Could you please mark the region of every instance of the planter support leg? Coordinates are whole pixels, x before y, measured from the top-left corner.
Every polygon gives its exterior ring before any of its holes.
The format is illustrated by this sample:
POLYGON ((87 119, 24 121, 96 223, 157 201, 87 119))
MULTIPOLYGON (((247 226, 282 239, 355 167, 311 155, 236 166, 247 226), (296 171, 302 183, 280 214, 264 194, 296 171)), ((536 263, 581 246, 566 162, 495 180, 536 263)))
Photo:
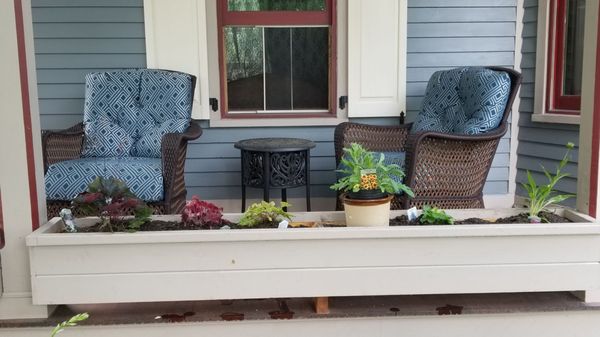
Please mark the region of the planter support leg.
POLYGON ((315 310, 317 314, 329 314, 329 298, 327 297, 315 297, 314 300, 315 310))

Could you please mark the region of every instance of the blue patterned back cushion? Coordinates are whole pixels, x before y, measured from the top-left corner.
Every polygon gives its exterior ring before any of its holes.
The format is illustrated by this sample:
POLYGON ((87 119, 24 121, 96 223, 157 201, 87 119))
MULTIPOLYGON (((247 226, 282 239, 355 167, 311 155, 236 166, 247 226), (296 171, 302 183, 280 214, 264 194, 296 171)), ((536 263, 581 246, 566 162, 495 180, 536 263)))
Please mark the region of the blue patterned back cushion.
POLYGON ((498 127, 502 119, 510 92, 510 78, 507 73, 479 67, 463 67, 444 71, 438 71, 433 74, 428 84, 423 102, 422 109, 412 127, 411 132, 432 131, 444 133, 467 134, 473 135, 488 132, 498 127))
MULTIPOLYGON (((184 132, 189 125, 192 107, 192 76, 182 73, 150 69, 134 69, 114 72, 91 73, 86 76, 86 97, 84 111, 84 121, 87 139, 89 135, 87 125, 101 118, 108 120, 124 129, 128 136, 132 138, 134 143, 129 154, 135 156, 161 157, 160 150, 162 135, 171 132, 184 132), (138 144, 143 138, 143 144, 138 144)), ((86 141, 92 148, 99 146, 91 142, 106 143, 97 137, 86 141)))
POLYGON ((82 157, 121 157, 128 156, 134 142, 133 138, 129 136, 128 132, 115 123, 105 118, 100 118, 86 123, 84 131, 86 135, 83 146, 82 153, 82 157))

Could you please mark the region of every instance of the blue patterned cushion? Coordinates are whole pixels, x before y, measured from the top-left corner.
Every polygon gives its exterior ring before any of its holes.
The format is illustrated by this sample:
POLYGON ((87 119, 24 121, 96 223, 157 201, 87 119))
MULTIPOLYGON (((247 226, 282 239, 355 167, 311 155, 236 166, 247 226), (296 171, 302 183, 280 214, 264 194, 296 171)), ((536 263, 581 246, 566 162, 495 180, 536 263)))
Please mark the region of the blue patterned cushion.
POLYGON ((411 129, 411 133, 426 131, 432 131, 444 133, 469 134, 483 133, 497 128, 501 121, 510 91, 510 78, 508 74, 480 67, 464 67, 443 71, 434 72, 428 84, 423 102, 422 109, 411 129))
POLYGON ((502 119, 510 93, 511 82, 508 73, 482 68, 469 68, 462 76, 459 87, 459 94, 463 103, 463 110, 466 121, 458 123, 454 127, 453 132, 459 134, 467 134, 471 135, 483 133, 490 131, 498 127, 502 119))
MULTIPOLYGON (((188 125, 191 117, 192 103, 192 76, 183 73, 149 69, 131 69, 122 71, 95 73, 91 73, 86 76, 86 100, 84 110, 84 122, 86 126, 95 122, 100 119, 105 119, 121 127, 136 143, 143 139, 143 143, 139 147, 134 146, 130 155, 136 156, 138 154, 145 156, 160 157, 161 136, 168 132, 184 132, 188 125)), ((93 137, 86 141, 90 148, 100 147, 96 142, 103 144, 108 141, 101 139, 104 134, 99 137, 93 137)), ((88 137, 88 128, 86 127, 86 140, 88 137)))
MULTIPOLYGON (((380 155, 384 153, 384 162, 386 165, 395 164, 399 166, 404 170, 405 162, 405 156, 406 156, 405 152, 382 152, 372 151, 376 159, 379 159, 380 155)), ((336 181, 344 177, 344 173, 336 171, 336 181)), ((337 170, 342 170, 346 168, 341 161, 338 165, 337 170)), ((401 184, 403 181, 403 179, 395 177, 393 179, 401 184)))
POLYGON ((192 104, 192 80, 191 76, 187 74, 156 70, 147 70, 142 73, 141 82, 140 100, 145 112, 149 113, 153 117, 157 124, 161 124, 170 119, 181 119, 188 120, 191 118, 192 104))
POLYGON ((160 125, 153 128, 142 136, 135 144, 131 151, 132 155, 142 157, 161 157, 161 144, 163 136, 168 133, 180 133, 185 131, 189 125, 189 121, 182 119, 169 119, 160 125))
POLYGON ((118 125, 104 118, 101 118, 85 124, 85 136, 82 152, 82 157, 119 157, 128 156, 133 145, 134 141, 125 130, 118 125))
POLYGON ((45 186, 48 200, 70 200, 80 193, 86 190, 87 186, 96 176, 109 177, 115 177, 125 181, 130 190, 139 198, 146 201, 159 201, 163 199, 163 182, 161 160, 156 158, 123 157, 125 158, 84 158, 60 162, 50 165, 45 177, 45 186))

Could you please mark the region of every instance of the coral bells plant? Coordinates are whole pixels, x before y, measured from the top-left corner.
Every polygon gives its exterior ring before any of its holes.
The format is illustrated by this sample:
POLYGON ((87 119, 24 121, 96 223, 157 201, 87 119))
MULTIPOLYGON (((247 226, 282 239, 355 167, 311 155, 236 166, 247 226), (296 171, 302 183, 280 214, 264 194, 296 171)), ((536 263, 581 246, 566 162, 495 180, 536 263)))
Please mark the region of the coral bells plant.
POLYGON ((209 202, 200 200, 198 196, 193 196, 191 200, 187 201, 182 213, 182 222, 189 227, 198 227, 211 228, 216 226, 220 226, 223 221, 223 214, 222 213, 223 209, 209 202))

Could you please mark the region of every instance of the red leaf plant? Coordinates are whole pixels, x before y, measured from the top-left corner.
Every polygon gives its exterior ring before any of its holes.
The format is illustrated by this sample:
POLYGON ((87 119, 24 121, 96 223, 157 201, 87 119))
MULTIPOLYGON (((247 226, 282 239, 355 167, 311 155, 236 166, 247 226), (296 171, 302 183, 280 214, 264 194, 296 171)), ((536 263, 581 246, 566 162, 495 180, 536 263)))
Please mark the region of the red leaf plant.
POLYGON ((207 228, 220 227, 223 221, 222 216, 223 209, 209 202, 200 200, 198 196, 193 196, 191 200, 187 201, 182 214, 182 222, 189 227, 202 227, 207 228))

